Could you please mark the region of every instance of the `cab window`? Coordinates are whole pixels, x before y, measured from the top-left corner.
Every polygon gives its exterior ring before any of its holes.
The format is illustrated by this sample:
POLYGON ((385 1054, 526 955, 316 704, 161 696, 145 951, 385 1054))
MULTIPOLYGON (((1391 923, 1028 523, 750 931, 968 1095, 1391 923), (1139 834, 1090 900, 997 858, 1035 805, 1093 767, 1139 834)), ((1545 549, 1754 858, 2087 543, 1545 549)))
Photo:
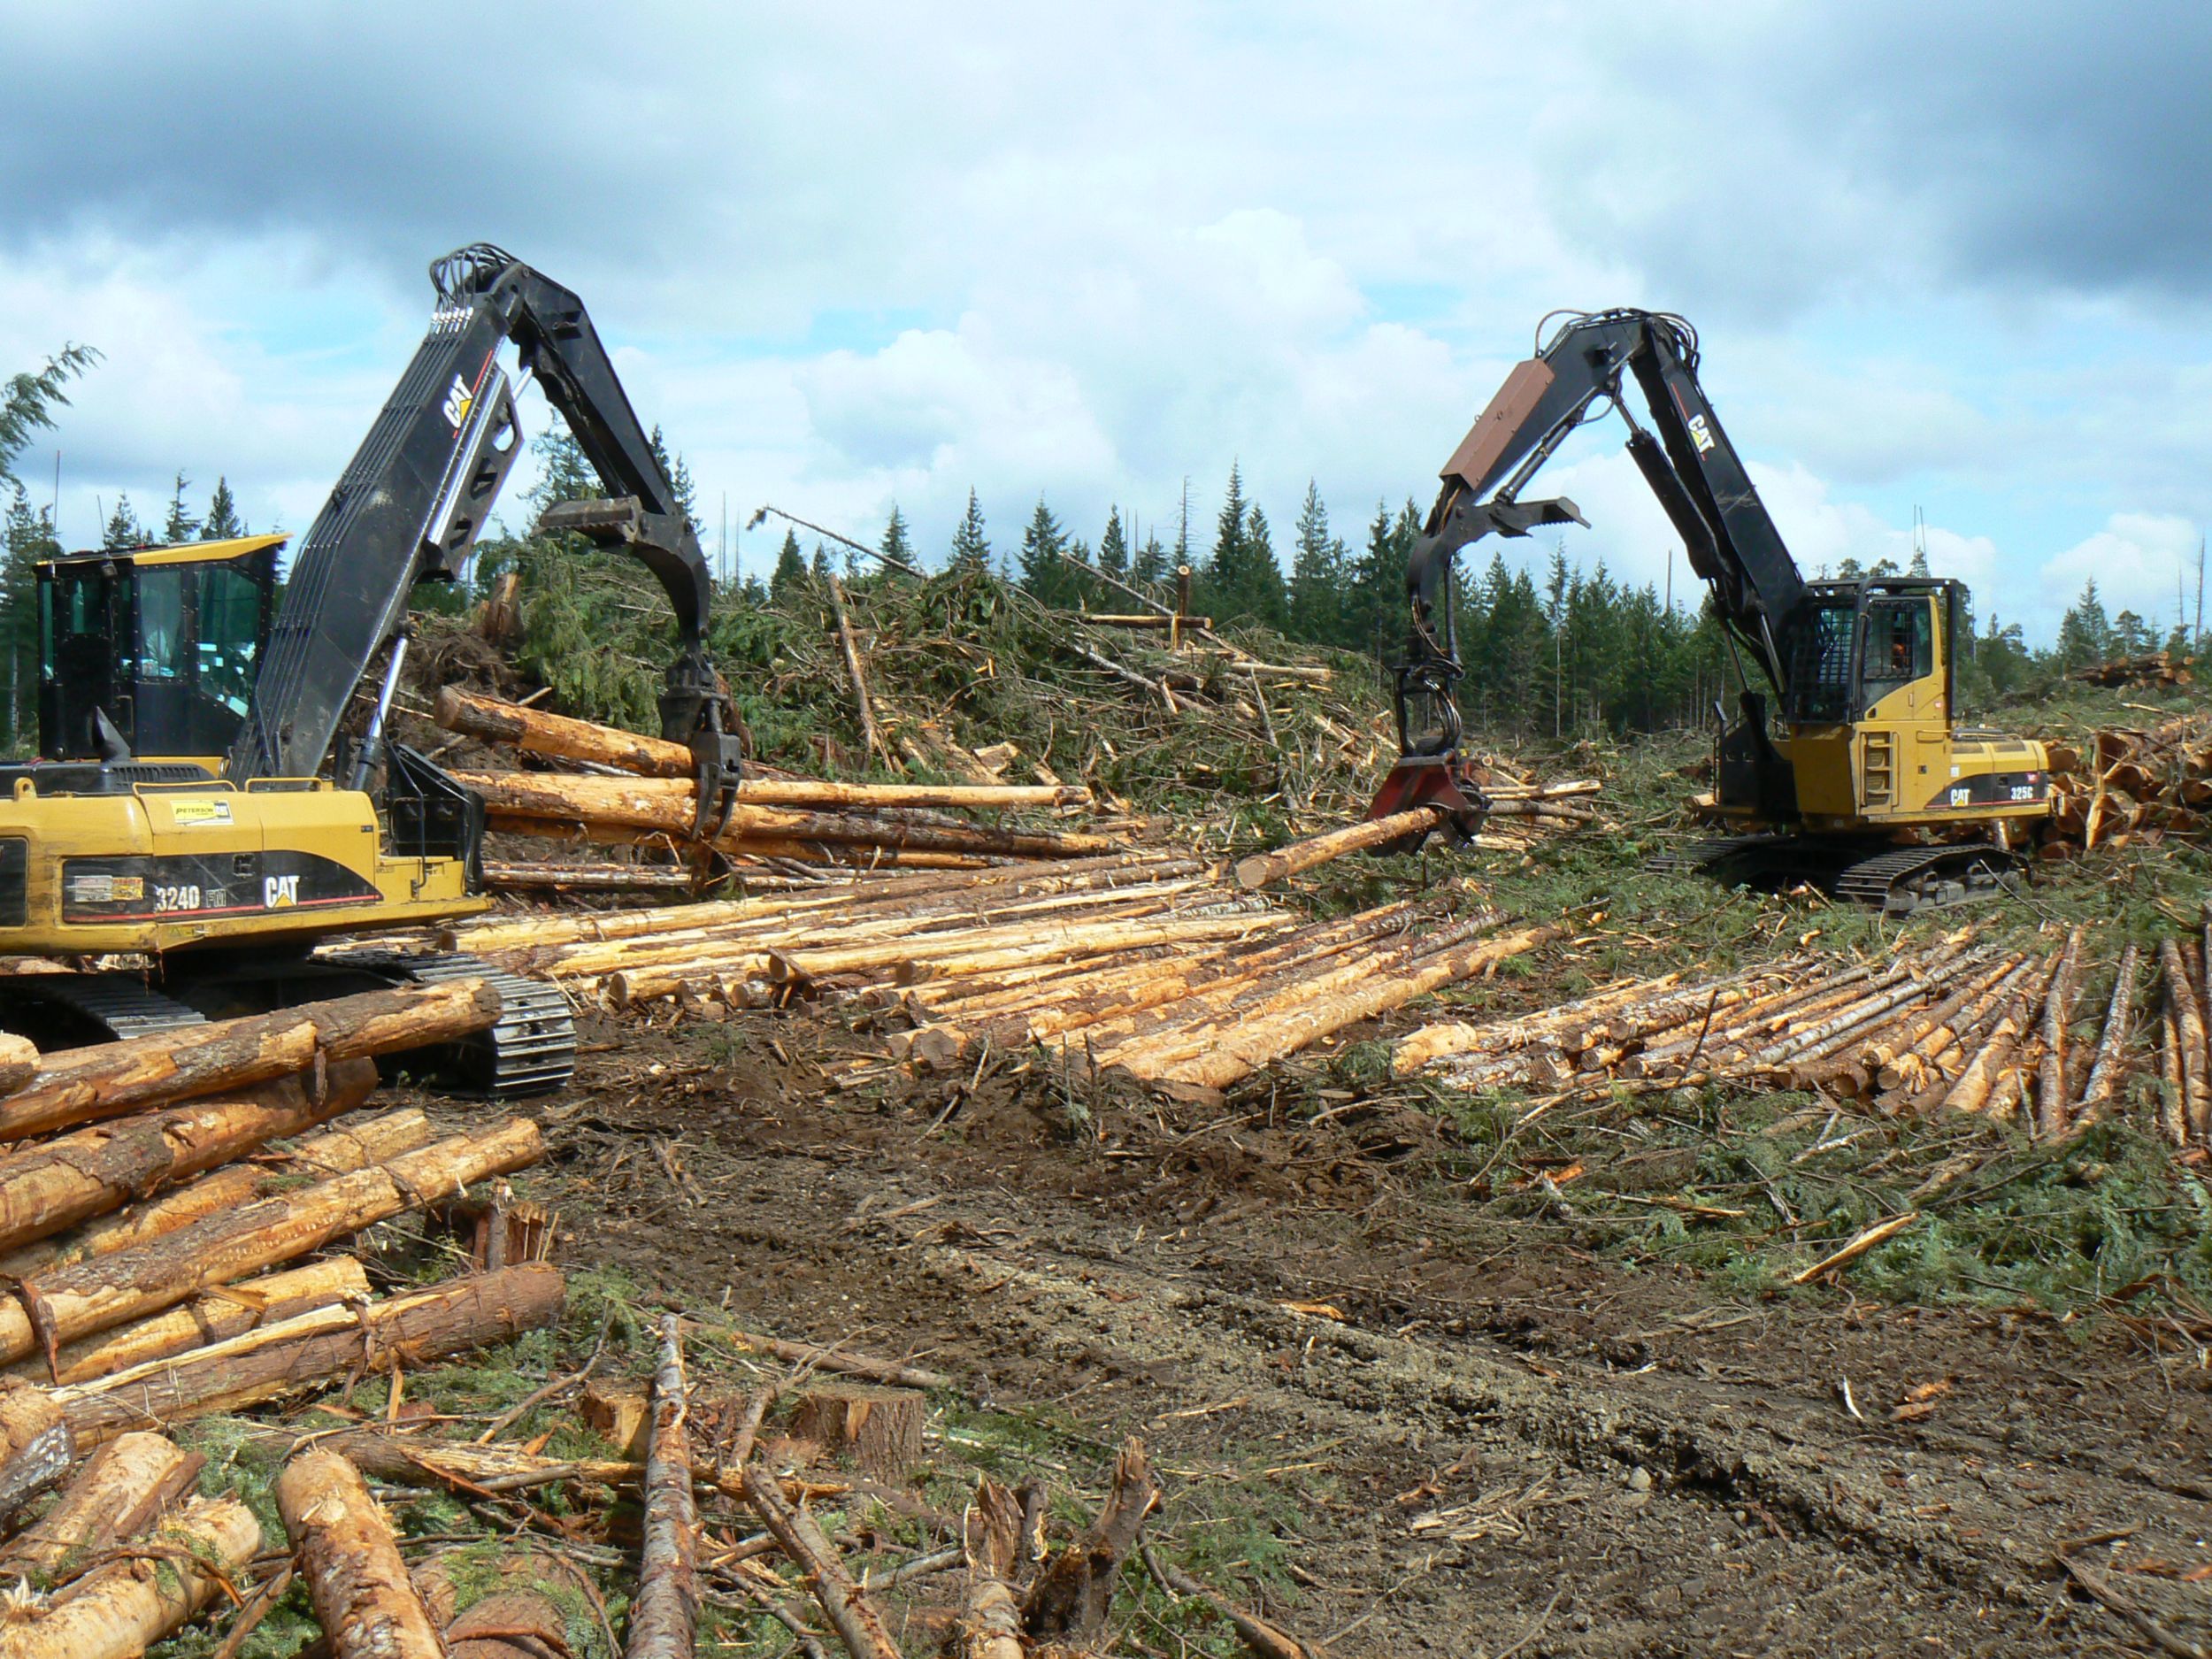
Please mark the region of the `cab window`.
POLYGON ((1880 599, 1867 607, 1862 659, 1862 678, 1869 686, 1890 688, 1930 674, 1933 668, 1932 604, 1924 597, 1905 599, 1880 599))

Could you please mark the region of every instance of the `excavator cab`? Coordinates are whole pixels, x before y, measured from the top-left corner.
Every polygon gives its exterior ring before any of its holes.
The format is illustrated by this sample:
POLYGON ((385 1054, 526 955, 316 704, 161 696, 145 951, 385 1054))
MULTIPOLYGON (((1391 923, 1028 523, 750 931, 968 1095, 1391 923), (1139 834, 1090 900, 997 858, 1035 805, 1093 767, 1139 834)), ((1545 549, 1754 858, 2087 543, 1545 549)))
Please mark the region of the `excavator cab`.
POLYGON ((74 553, 40 563, 37 572, 40 627, 39 756, 49 763, 162 759, 193 763, 212 777, 243 720, 277 603, 277 560, 286 536, 264 535, 180 546, 74 553))

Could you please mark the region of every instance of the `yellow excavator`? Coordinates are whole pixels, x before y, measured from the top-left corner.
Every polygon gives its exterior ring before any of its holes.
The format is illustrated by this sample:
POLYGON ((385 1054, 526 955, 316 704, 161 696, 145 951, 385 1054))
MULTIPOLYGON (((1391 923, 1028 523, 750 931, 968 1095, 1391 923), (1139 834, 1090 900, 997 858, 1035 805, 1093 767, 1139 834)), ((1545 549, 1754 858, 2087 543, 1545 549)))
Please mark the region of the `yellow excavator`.
POLYGON ((1695 804, 1734 832, 1665 856, 1659 864, 1765 887, 1815 883, 1837 896, 1901 911, 1982 895, 2004 885, 2017 849, 2051 812, 2048 758, 2040 743, 1955 722, 1955 666, 1967 593, 1959 582, 1925 576, 1805 580, 1700 385, 1696 333, 1672 314, 1619 310, 1571 314, 1508 378, 1442 470, 1443 487, 1408 563, 1411 625, 1395 690, 1402 757, 1375 799, 1371 818, 1434 804, 1447 833, 1471 837, 1486 809, 1474 771, 1461 756, 1452 578, 1456 552, 1487 534, 1523 537, 1540 526, 1586 522, 1571 500, 1521 500, 1532 476, 1577 427, 1611 409, 1629 426, 1628 450, 1709 588, 1742 685, 1736 720, 1721 716, 1712 795, 1695 804), (1632 379, 1647 411, 1647 431, 1623 399, 1632 379), (1751 686, 1747 656, 1775 700, 1751 686))
POLYGON ((711 580, 695 533, 579 299, 503 250, 478 243, 432 265, 436 308, 417 354, 280 580, 283 535, 65 555, 40 566, 39 757, 0 770, 0 955, 57 957, 82 965, 121 956, 135 965, 0 976, 0 1023, 52 1048, 374 987, 486 974, 500 987, 505 1010, 497 1027, 449 1061, 460 1083, 502 1094, 557 1087, 572 1066, 573 1024, 558 990, 457 955, 316 949, 333 934, 446 920, 481 910, 482 804, 430 760, 386 733, 407 649, 407 600, 416 582, 459 577, 520 446, 516 391, 499 354, 511 342, 524 380, 535 376, 607 489, 607 498, 555 506, 539 522, 640 557, 669 595, 680 641, 660 703, 664 735, 689 745, 698 764, 702 828, 726 812, 741 774, 727 696, 703 649, 711 580), (340 733, 380 657, 381 683, 358 736, 340 733))

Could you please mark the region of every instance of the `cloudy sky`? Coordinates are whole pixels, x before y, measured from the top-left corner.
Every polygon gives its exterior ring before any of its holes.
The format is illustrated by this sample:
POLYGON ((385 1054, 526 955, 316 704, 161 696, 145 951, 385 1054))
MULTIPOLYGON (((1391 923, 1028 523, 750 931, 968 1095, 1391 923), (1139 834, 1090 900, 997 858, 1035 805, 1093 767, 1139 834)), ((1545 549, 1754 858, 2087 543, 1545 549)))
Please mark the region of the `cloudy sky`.
MULTIPOLYGON (((2141 0, 2127 8, 1972 0, 1810 6, 1778 0, 1231 5, 512 4, 493 16, 430 5, 1 4, 0 372, 82 341, 106 354, 50 447, 21 465, 49 489, 58 446, 64 537, 87 541, 119 490, 147 508, 180 468, 204 489, 227 473, 255 525, 305 526, 380 403, 427 318, 426 260, 462 241, 495 240, 584 295, 645 419, 661 423, 699 480, 710 542, 768 500, 872 541, 895 500, 938 553, 972 485, 1003 545, 1041 495, 1094 540, 1110 503, 1170 532, 1184 484, 1208 525, 1234 461, 1284 535, 1310 477, 1353 540, 1379 500, 1431 499, 1437 469, 1548 310, 1635 303, 1684 312, 1702 332, 1707 385, 1803 566, 1906 554, 1918 508, 1936 565, 2041 640, 2086 578, 2157 624, 2170 623, 2212 503, 2212 124, 2202 113, 2212 9, 2141 0)), ((1609 431, 1580 439, 1544 479, 1593 519, 1567 551, 1640 580, 1663 578, 1669 535, 1609 431)), ((738 543, 749 568, 770 554, 766 530, 738 543)))

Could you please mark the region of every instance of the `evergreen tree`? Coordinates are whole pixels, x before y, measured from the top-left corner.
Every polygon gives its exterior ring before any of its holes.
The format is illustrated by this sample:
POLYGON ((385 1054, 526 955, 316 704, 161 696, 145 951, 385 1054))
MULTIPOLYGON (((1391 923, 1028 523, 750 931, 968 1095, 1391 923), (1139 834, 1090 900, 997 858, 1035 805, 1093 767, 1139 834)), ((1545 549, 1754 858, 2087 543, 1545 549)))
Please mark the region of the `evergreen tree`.
POLYGON ((2108 659, 2115 654, 2113 631, 2093 576, 2086 582, 2081 596, 2062 618, 2057 638, 2057 664, 2065 671, 2108 659))
POLYGON ((604 494, 597 475, 578 443, 564 426, 549 426, 533 441, 533 449, 540 462, 540 477, 526 497, 535 518, 549 509, 571 501, 601 498, 604 494))
POLYGON ((810 565, 810 574, 818 580, 826 580, 832 572, 833 567, 826 545, 818 540, 810 565))
POLYGON ((16 374, 0 382, 0 478, 13 478, 12 466, 34 433, 54 426, 54 411, 69 403, 63 388, 70 380, 79 377, 100 358, 94 349, 72 344, 50 359, 39 372, 16 374))
POLYGON ((4 561, 0 563, 0 653, 6 660, 0 671, 0 695, 4 695, 6 740, 12 752, 19 754, 36 733, 36 700, 39 680, 39 637, 35 573, 37 563, 60 554, 49 511, 33 510, 22 483, 16 481, 4 520, 4 561))
POLYGON ((1311 479, 1296 525, 1288 600, 1289 627, 1296 637, 1313 643, 1340 643, 1347 597, 1343 592, 1345 552, 1342 543, 1330 537, 1327 511, 1311 479))
POLYGON ((1110 517, 1098 549, 1098 567, 1106 574, 1118 578, 1126 578, 1130 565, 1129 549, 1117 504, 1110 509, 1110 517))
POLYGON ((1021 539, 1018 555, 1018 582, 1023 588, 1046 604, 1060 604, 1070 597, 1073 584, 1060 556, 1069 545, 1064 531, 1041 495, 1021 539))
POLYGON ((119 494, 117 504, 104 527, 102 547, 104 550, 113 551, 143 545, 147 539, 144 530, 136 518, 127 493, 119 494))
POLYGON ((1170 572, 1169 553, 1156 533, 1148 534, 1143 548, 1140 549, 1131 567, 1131 575, 1135 584, 1156 586, 1164 581, 1170 572))
POLYGON ((964 573, 981 573, 989 572, 991 549, 985 532, 985 522, 976 493, 972 487, 966 510, 953 538, 950 552, 950 569, 964 573))
POLYGON ((684 519, 696 529, 698 520, 694 481, 683 457, 671 451, 664 440, 661 427, 657 423, 649 435, 649 445, 669 480, 675 504, 684 519))
POLYGON ((1216 608, 1217 597, 1226 597, 1241 575, 1245 557, 1248 508, 1243 493, 1240 465, 1233 462, 1223 506, 1218 516, 1215 545, 1203 567, 1195 572, 1206 597, 1205 609, 1216 608))
POLYGON ((803 586, 807 576, 807 566, 794 530, 788 528, 770 580, 769 594, 772 602, 780 604, 795 597, 803 586))
POLYGON ((232 539, 246 534, 244 524, 236 511, 234 498, 224 477, 219 476, 219 481, 211 496, 206 515, 200 522, 199 539, 204 541, 232 539))
POLYGON ((892 508, 879 547, 880 552, 888 559, 911 566, 915 561, 907 526, 895 502, 892 508))
POLYGON ((163 544, 174 545, 194 541, 199 535, 199 523, 189 514, 185 503, 185 493, 188 481, 180 471, 175 477, 173 495, 161 533, 163 544))

